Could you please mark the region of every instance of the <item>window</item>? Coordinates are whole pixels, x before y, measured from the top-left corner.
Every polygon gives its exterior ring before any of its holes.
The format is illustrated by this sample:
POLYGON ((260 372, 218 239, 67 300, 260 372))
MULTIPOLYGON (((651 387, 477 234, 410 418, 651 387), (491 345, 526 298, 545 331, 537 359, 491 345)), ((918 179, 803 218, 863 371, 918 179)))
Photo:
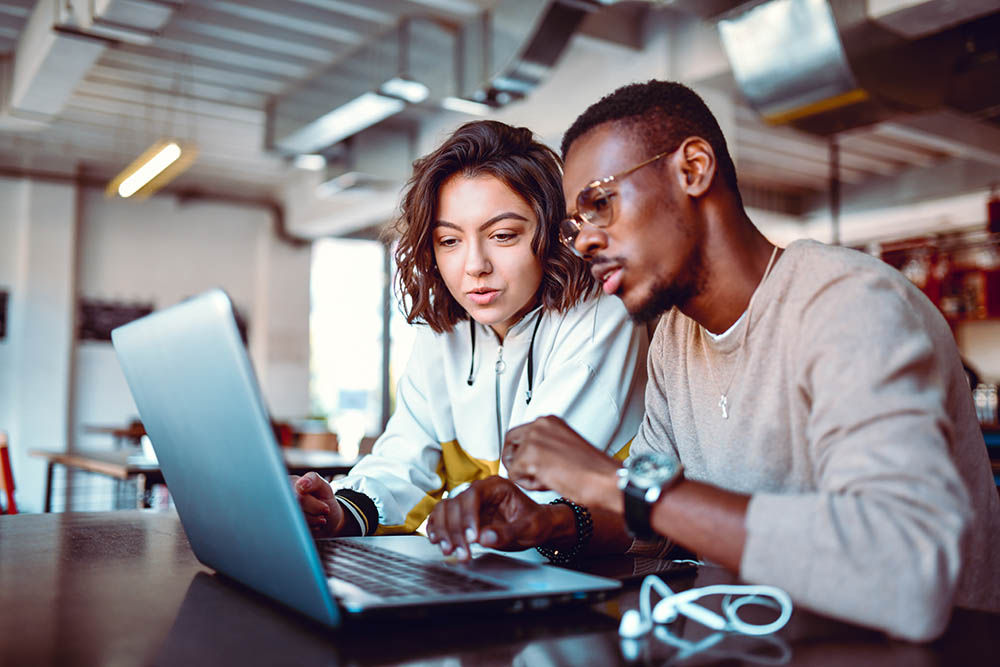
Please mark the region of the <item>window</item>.
POLYGON ((408 358, 414 332, 400 312, 394 295, 390 295, 389 309, 390 351, 386 360, 383 350, 383 327, 387 309, 384 301, 386 282, 384 245, 378 241, 345 239, 322 239, 314 243, 311 273, 310 354, 310 388, 312 416, 324 419, 347 449, 361 437, 378 435, 394 404, 395 386, 408 358), (388 363, 389 405, 383 415, 383 365, 388 363))

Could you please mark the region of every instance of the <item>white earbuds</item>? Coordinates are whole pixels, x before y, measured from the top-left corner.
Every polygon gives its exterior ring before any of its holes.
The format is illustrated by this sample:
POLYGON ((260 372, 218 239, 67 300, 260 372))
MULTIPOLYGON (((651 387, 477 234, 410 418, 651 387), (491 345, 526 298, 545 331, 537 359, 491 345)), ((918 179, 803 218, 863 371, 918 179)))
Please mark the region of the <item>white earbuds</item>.
POLYGON ((620 637, 628 639, 636 639, 648 633, 652 628, 652 622, 648 619, 644 619, 638 610, 632 609, 628 609, 622 616, 619 627, 619 633, 620 637))
MULTIPOLYGON (((725 619, 701 606, 679 598, 683 593, 662 599, 654 608, 651 615, 653 623, 660 624, 670 623, 677 619, 679 613, 699 622, 715 630, 724 630, 726 626, 725 619)), ((697 591, 702 589, 694 589, 697 591)))
POLYGON ((677 607, 672 603, 663 604, 668 600, 665 598, 652 609, 652 622, 656 624, 669 624, 676 620, 678 616, 677 607))
POLYGON ((786 592, 776 587, 759 585, 715 585, 674 593, 665 582, 655 575, 645 577, 640 590, 639 609, 627 610, 622 616, 619 628, 621 638, 636 639, 650 632, 655 625, 669 624, 683 615, 714 630, 739 633, 754 636, 770 634, 784 627, 791 615, 793 606, 790 598, 786 592), (762 625, 744 622, 739 616, 739 609, 746 604, 768 605, 780 609, 779 617, 773 622, 762 625), (724 617, 696 603, 696 599, 710 595, 725 595, 722 605, 724 617), (651 593, 654 588, 663 597, 651 611, 651 593), (733 600, 733 595, 740 595, 733 600))

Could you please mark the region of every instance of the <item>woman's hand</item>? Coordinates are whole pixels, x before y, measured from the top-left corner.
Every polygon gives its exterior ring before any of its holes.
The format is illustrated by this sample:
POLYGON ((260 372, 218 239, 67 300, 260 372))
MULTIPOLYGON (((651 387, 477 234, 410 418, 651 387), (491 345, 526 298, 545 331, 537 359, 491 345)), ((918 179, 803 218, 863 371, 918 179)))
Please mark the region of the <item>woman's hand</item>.
POLYGON ((501 458, 511 480, 526 489, 535 490, 551 489, 565 497, 592 508, 602 508, 617 512, 623 511, 622 493, 618 490, 616 473, 620 466, 618 462, 595 448, 558 417, 546 416, 508 431, 501 458))
POLYGON ((334 491, 328 482, 315 472, 309 472, 302 476, 290 475, 293 488, 310 528, 316 537, 333 537, 343 534, 346 521, 345 513, 340 503, 334 496, 334 491))

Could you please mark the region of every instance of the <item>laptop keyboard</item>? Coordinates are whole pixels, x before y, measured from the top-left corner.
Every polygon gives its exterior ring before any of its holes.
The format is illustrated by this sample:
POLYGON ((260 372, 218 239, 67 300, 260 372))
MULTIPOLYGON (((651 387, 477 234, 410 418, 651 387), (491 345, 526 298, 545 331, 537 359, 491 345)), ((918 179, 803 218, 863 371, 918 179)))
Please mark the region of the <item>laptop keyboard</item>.
POLYGON ((504 590, 503 586, 467 575, 453 568, 420 560, 374 546, 339 540, 321 540, 317 544, 327 577, 346 581, 369 593, 382 597, 396 597, 416 595, 444 595, 504 590))

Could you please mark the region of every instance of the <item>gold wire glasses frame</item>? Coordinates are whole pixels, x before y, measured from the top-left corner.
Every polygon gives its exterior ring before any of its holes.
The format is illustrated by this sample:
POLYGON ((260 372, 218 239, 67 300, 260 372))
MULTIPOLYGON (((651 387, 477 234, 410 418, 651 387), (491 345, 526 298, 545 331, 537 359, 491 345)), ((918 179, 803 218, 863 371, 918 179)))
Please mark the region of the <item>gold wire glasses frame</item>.
POLYGON ((583 256, 575 247, 575 242, 585 222, 599 228, 606 228, 613 222, 612 200, 618 194, 607 186, 621 180, 642 168, 674 152, 673 150, 660 153, 622 172, 593 181, 580 191, 576 199, 576 211, 559 224, 559 240, 578 256, 583 256))

